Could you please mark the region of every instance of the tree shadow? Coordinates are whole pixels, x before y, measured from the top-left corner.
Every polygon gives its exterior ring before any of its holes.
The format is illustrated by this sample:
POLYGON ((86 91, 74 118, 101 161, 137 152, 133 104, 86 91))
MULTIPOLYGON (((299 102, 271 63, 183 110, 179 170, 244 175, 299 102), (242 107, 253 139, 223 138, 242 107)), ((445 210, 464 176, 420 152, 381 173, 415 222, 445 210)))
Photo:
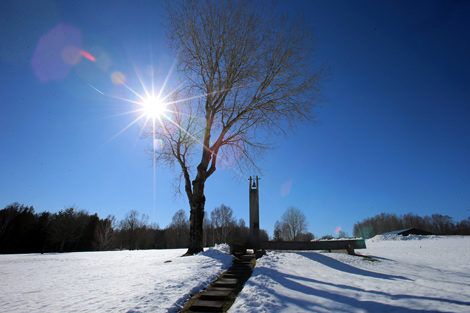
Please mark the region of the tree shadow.
POLYGON ((385 274, 364 270, 350 265, 339 261, 333 258, 324 255, 319 253, 309 252, 311 253, 297 253, 313 261, 336 270, 344 272, 361 276, 373 277, 374 278, 390 280, 409 280, 411 279, 401 276, 385 274))
MULTIPOLYGON (((291 290, 329 300, 352 307, 351 310, 358 309, 365 310, 369 312, 414 312, 427 313, 436 312, 436 310, 413 309, 411 308, 368 300, 359 300, 354 297, 345 295, 345 293, 341 293, 341 289, 345 289, 353 290, 358 292, 381 295, 394 300, 402 299, 427 300, 449 303, 466 306, 470 304, 467 302, 445 299, 410 295, 394 295, 383 292, 366 290, 346 285, 337 285, 308 278, 282 273, 276 270, 268 268, 261 268, 257 275, 265 275, 276 282, 280 285, 291 290), (328 285, 336 287, 340 289, 338 292, 327 291, 311 287, 298 282, 299 280, 328 285)), ((304 298, 285 296, 286 293, 280 294, 273 288, 266 287, 266 284, 258 284, 255 279, 248 282, 255 285, 259 288, 266 290, 272 295, 274 295, 283 302, 282 307, 286 308, 288 303, 301 307, 307 311, 311 311, 315 308, 330 309, 334 309, 326 306, 324 301, 311 301, 304 298)))
POLYGON ((396 261, 386 258, 373 255, 369 255, 369 254, 367 255, 359 253, 357 253, 356 256, 363 257, 369 257, 374 259, 388 261, 392 262, 396 262, 396 261))
MULTIPOLYGON (((278 275, 282 275, 288 279, 300 280, 303 281, 330 286, 341 289, 350 290, 358 292, 364 292, 366 293, 389 297, 394 300, 403 299, 416 299, 418 298, 424 300, 443 302, 460 305, 470 306, 470 302, 440 298, 429 297, 423 296, 417 296, 401 294, 390 294, 385 292, 373 290, 367 290, 349 285, 337 284, 327 282, 305 277, 291 275, 289 274, 282 274, 277 271, 278 275)), ((265 271, 263 268, 263 274, 265 271)), ((273 277, 267 275, 271 278, 273 277)))

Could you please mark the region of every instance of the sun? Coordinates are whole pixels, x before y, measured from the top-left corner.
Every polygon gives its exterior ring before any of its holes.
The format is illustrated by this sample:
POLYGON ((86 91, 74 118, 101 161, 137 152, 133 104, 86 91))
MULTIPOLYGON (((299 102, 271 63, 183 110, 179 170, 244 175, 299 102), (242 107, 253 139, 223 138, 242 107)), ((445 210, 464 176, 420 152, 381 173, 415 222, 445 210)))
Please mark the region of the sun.
POLYGON ((164 113, 166 109, 166 105, 165 104, 162 100, 157 97, 153 96, 149 96, 149 97, 143 100, 143 110, 145 114, 148 118, 160 118, 164 113))

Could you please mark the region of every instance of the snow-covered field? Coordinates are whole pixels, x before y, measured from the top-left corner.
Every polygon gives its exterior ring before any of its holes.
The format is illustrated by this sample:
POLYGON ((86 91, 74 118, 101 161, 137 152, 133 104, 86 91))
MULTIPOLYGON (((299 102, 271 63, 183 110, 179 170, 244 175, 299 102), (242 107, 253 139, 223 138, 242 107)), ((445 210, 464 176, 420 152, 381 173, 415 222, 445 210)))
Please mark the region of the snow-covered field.
POLYGON ((193 293, 202 290, 232 264, 232 256, 228 254, 228 246, 221 245, 198 255, 189 257, 180 257, 187 249, 161 250, 46 254, 0 255, 0 312, 15 312, 19 313, 38 312, 177 312, 193 293))
POLYGON ((355 251, 373 257, 381 262, 371 262, 360 257, 334 253, 289 253, 269 252, 268 255, 259 260, 252 276, 247 283, 229 312, 470 312, 470 237, 400 236, 393 235, 388 237, 377 236, 366 242, 367 249, 355 251))
MULTIPOLYGON (((367 241, 367 248, 356 252, 371 256, 380 262, 371 262, 361 257, 335 253, 311 252, 292 253, 272 252, 258 260, 257 267, 229 312, 470 312, 470 237, 411 237, 390 236, 376 237, 367 241)), ((186 250, 163 250, 50 254, 0 255, 0 312, 176 312, 191 294, 204 288, 231 264, 232 257, 227 254, 227 246, 218 246, 196 256, 180 258, 186 250)))

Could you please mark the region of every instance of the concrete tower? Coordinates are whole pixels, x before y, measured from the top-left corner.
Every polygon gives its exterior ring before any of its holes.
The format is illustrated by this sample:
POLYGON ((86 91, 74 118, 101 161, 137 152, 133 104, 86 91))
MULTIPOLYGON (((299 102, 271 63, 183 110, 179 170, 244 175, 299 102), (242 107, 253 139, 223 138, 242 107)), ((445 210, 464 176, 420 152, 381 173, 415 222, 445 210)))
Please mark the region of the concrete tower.
POLYGON ((249 182, 249 196, 250 218, 250 245, 253 250, 258 250, 260 247, 259 230, 260 232, 259 219, 259 180, 258 176, 252 178, 250 175, 249 182))

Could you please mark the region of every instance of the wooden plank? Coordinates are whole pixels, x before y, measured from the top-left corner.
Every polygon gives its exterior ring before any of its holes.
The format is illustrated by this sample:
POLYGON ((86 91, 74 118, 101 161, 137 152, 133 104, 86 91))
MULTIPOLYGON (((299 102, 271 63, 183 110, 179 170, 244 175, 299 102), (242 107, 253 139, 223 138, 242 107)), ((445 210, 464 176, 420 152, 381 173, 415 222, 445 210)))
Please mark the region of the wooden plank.
POLYGON ((225 305, 225 301, 217 301, 201 300, 197 300, 190 308, 191 311, 202 312, 222 312, 223 306, 225 305))

